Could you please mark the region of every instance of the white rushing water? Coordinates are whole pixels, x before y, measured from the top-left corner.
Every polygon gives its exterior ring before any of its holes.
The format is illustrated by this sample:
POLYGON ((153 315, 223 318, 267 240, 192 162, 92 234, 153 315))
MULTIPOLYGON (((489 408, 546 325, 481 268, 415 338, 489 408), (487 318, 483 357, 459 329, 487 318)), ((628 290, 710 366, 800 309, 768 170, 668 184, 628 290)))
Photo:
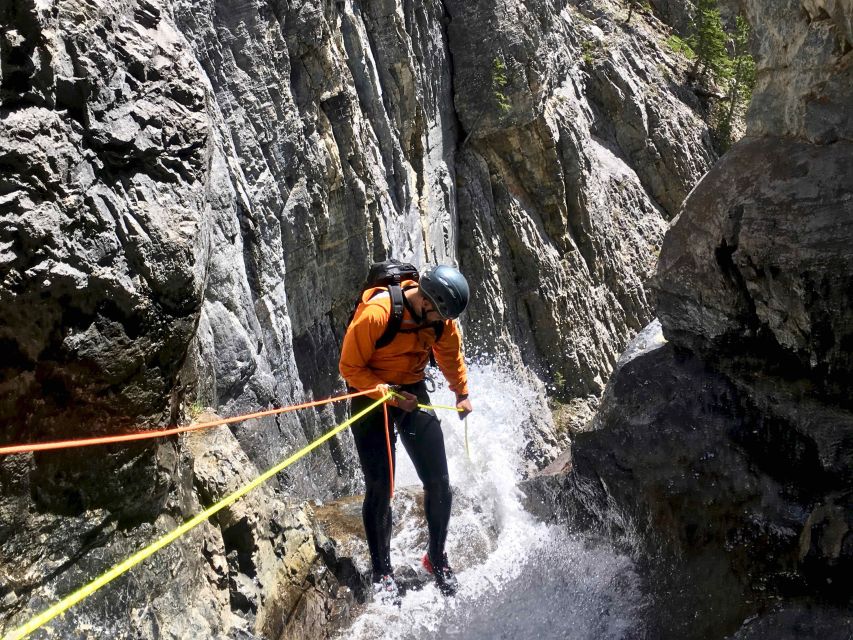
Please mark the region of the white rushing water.
MULTIPOLYGON (((534 392, 494 366, 480 366, 470 368, 472 395, 475 410, 468 420, 470 459, 465 455, 464 424, 453 413, 440 411, 454 496, 454 502, 446 550, 459 579, 460 589, 455 598, 444 598, 432 584, 420 591, 407 592, 401 607, 371 603, 351 627, 341 632, 340 638, 537 638, 610 639, 642 637, 639 620, 644 604, 640 582, 629 559, 608 548, 568 534, 563 527, 541 524, 523 509, 518 485, 523 441, 522 426, 538 403, 534 392)), ((418 567, 426 548, 426 524, 403 493, 394 498, 395 535, 392 544, 392 561, 398 573, 401 566, 418 567)), ((402 446, 398 443, 397 487, 418 486, 418 477, 402 446)), ((453 404, 453 396, 444 386, 431 395, 434 404, 453 404)))

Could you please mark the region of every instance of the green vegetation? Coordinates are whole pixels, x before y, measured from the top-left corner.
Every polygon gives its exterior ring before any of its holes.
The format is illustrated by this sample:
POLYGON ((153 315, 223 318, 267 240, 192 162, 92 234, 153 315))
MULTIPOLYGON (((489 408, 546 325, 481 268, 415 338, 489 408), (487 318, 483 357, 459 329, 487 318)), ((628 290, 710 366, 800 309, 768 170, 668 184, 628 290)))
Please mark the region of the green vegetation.
POLYGON ((500 110, 504 113, 508 112, 511 107, 509 100, 504 90, 508 84, 507 70, 506 65, 500 57, 496 56, 493 60, 492 71, 492 79, 493 95, 500 110))
POLYGON ((755 63, 750 53, 748 44, 750 33, 749 26, 744 18, 738 16, 736 22, 736 29, 732 41, 732 53, 730 65, 731 74, 728 80, 727 98, 728 102, 727 107, 716 124, 716 135, 723 150, 728 149, 735 140, 735 128, 736 124, 743 121, 747 107, 750 102, 755 81, 755 63))
POLYGON ((692 61, 690 74, 694 79, 702 80, 714 88, 707 91, 708 96, 718 99, 711 109, 711 127, 718 149, 725 152, 739 136, 747 106, 750 101, 755 80, 755 64, 750 54, 748 45, 750 36, 749 25, 743 17, 737 16, 733 31, 727 31, 722 22, 717 0, 697 0, 692 32, 685 40, 674 34, 667 38, 668 47, 692 61))
POLYGON ((698 0, 696 7, 693 32, 687 41, 696 56, 691 73, 695 76, 703 77, 709 74, 713 78, 724 78, 730 75, 730 60, 727 48, 729 37, 723 27, 716 0, 698 0))
POLYGON ((594 55, 593 55, 597 48, 597 43, 593 40, 585 40, 581 43, 582 53, 583 59, 585 63, 590 64, 594 61, 594 55))
POLYGON ((602 40, 594 39, 588 39, 581 42, 582 58, 587 65, 591 64, 596 60, 602 59, 606 57, 609 50, 609 43, 607 39, 602 40))
POLYGON ((200 401, 195 401, 188 407, 189 416, 193 421, 197 419, 200 414, 204 411, 204 406, 200 401))
MULTIPOLYGON (((512 106, 505 90, 509 84, 509 79, 507 67, 501 54, 494 56, 490 70, 491 88, 496 105, 502 114, 506 114, 510 111, 512 106)), ((460 148, 464 149, 482 121, 491 111, 492 105, 484 101, 476 119, 462 142, 460 148)))
POLYGON ((554 383, 555 388, 558 393, 563 391, 565 386, 566 381, 564 377, 560 371, 555 372, 553 377, 554 383))
POLYGON ((668 45, 674 52, 682 55, 689 60, 695 60, 696 55, 689 43, 677 35, 674 34, 669 36, 666 41, 668 45))

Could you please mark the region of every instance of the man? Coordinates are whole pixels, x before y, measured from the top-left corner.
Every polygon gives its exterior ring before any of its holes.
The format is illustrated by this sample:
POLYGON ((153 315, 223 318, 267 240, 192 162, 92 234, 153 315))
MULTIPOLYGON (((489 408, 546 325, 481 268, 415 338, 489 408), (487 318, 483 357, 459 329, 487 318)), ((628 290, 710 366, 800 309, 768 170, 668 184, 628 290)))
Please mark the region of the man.
POLYGON ((390 453, 386 437, 383 411, 373 411, 353 425, 352 429, 366 486, 363 508, 363 520, 372 563, 374 586, 381 599, 400 604, 390 558, 391 516, 391 469, 395 468, 394 462, 396 438, 398 433, 424 487, 424 507, 429 533, 429 547, 422 563, 443 593, 451 596, 456 592, 457 582, 444 550, 451 508, 451 494, 443 436, 439 421, 433 412, 419 409, 418 404, 431 404, 425 382, 425 370, 432 352, 455 397, 461 420, 473 410, 468 398, 467 371, 461 351, 461 339, 454 321, 469 303, 469 287, 463 275, 451 266, 439 265, 427 269, 417 283, 412 280, 402 281, 404 311, 401 328, 390 343, 377 349, 376 344, 385 331, 391 316, 392 302, 387 287, 379 287, 366 290, 345 335, 339 366, 342 375, 351 389, 364 390, 381 387, 373 394, 352 399, 352 412, 356 413, 387 393, 392 385, 400 397, 389 402, 389 420, 396 428, 396 433, 390 433, 390 453))

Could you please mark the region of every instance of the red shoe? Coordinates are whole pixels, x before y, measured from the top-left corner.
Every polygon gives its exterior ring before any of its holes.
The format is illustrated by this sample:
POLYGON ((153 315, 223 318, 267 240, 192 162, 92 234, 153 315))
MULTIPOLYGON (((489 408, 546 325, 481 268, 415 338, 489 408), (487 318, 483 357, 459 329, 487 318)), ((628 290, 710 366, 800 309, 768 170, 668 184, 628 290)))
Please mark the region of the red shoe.
POLYGON ((422 558, 422 564, 427 573, 433 575, 437 586, 441 593, 446 596, 452 596, 456 594, 458 587, 458 582, 453 571, 449 566, 446 553, 442 555, 442 564, 436 567, 430 559, 428 553, 422 558))
POLYGON ((423 557, 422 561, 422 565, 427 572, 431 575, 435 574, 432 563, 427 552, 423 557))

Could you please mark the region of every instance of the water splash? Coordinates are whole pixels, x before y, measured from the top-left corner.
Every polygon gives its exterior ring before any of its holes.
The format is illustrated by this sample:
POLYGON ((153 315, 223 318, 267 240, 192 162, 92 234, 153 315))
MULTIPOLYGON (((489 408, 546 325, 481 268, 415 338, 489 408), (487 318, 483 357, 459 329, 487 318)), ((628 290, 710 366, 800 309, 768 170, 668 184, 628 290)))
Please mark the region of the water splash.
MULTIPOLYGON (((444 598, 433 585, 406 595, 401 608, 373 603, 340 638, 425 638, 453 636, 472 638, 622 638, 637 628, 636 617, 643 604, 638 580, 628 559, 607 548, 593 546, 578 537, 570 537, 562 528, 541 524, 523 509, 519 481, 524 443, 523 425, 541 405, 534 391, 495 366, 472 366, 470 374, 475 412, 469 417, 470 460, 465 454, 463 422, 449 412, 441 415, 454 501, 446 549, 461 586, 455 598, 444 598)), ((401 525, 392 542, 392 561, 396 567, 419 567, 427 541, 426 527, 411 501, 402 494, 394 503, 395 520, 401 525)), ((401 447, 398 452, 397 486, 419 485, 415 470, 401 447)), ((431 395, 435 404, 453 404, 453 395, 444 386, 431 395)))

